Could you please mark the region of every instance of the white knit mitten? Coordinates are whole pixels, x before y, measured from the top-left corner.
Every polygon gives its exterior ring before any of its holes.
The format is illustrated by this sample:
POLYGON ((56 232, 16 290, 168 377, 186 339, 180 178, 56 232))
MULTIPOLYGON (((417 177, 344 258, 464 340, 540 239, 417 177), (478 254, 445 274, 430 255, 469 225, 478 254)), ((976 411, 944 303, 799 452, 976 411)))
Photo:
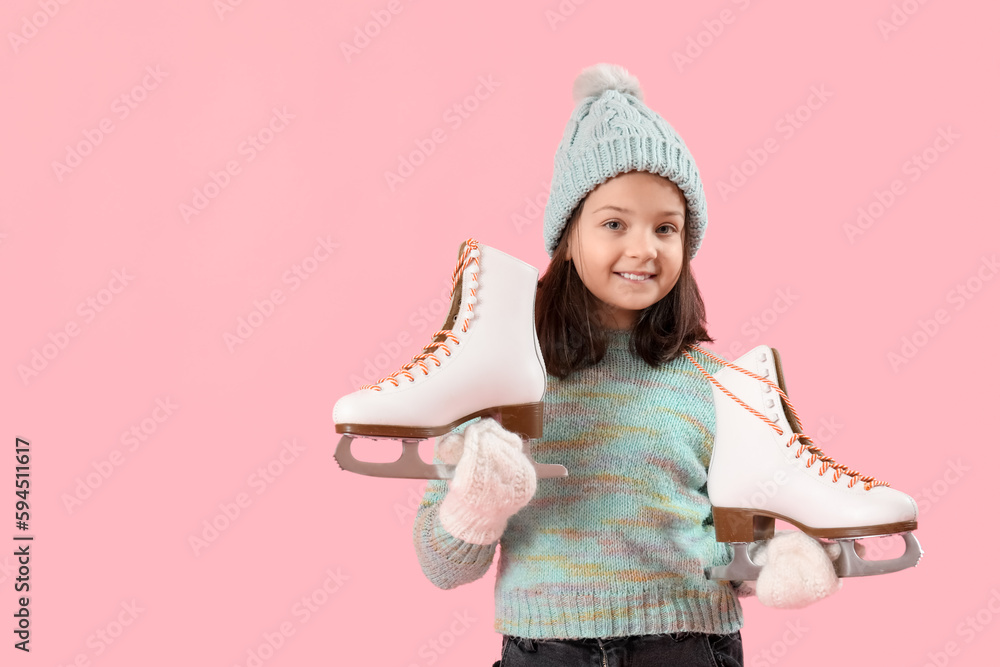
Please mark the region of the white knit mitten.
POLYGON ((456 465, 454 476, 449 483, 449 490, 441 504, 439 514, 442 527, 453 536, 469 543, 487 545, 497 541, 502 534, 510 517, 525 506, 535 494, 537 481, 534 467, 522 449, 522 441, 519 436, 504 429, 493 418, 485 418, 468 426, 462 434, 448 434, 438 443, 438 455, 444 462, 456 465))
MULTIPOLYGON (((837 543, 823 544, 800 531, 778 531, 770 540, 752 544, 749 551, 752 560, 762 566, 757 582, 743 582, 741 589, 752 589, 763 605, 778 608, 801 608, 827 597, 840 589, 842 585, 833 568, 833 562, 839 557, 841 546, 837 543)), ((744 597, 737 588, 738 596, 744 597)))

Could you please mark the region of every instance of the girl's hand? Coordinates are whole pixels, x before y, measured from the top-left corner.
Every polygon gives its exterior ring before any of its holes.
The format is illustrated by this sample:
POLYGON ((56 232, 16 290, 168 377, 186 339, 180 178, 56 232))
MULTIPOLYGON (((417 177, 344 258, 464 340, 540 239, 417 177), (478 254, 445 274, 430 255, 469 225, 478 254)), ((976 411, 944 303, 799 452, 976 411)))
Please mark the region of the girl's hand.
POLYGON ((778 531, 770 540, 750 545, 750 558, 762 566, 758 579, 754 582, 744 582, 736 590, 739 597, 755 594, 764 606, 779 608, 801 608, 827 597, 841 588, 842 582, 837 578, 832 564, 839 556, 841 546, 837 543, 823 544, 798 530, 778 531))
POLYGON ((455 537, 474 544, 490 544, 499 539, 510 517, 526 505, 535 493, 537 481, 534 467, 523 451, 522 441, 519 436, 504 429, 492 418, 485 418, 467 427, 463 434, 448 434, 438 444, 438 455, 444 462, 456 465, 455 473, 449 484, 449 490, 441 506, 439 515, 443 528, 455 537))

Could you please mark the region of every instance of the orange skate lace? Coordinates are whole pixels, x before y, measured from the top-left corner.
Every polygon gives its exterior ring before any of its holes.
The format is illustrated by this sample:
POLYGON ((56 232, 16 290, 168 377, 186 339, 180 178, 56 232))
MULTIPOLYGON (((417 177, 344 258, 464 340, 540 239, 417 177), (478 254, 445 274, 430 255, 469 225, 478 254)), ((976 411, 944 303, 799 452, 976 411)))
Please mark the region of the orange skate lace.
MULTIPOLYGON (((410 371, 415 368, 420 368, 424 375, 429 375, 429 369, 425 363, 428 359, 438 367, 441 363, 434 353, 439 349, 447 356, 452 355, 447 343, 448 339, 457 346, 460 342, 459 338, 450 329, 443 329, 435 333, 432 337, 432 342, 425 346, 422 351, 413 357, 410 362, 403 364, 400 370, 380 379, 373 384, 363 385, 360 389, 372 389, 376 391, 382 391, 382 383, 389 382, 398 387, 399 385, 398 377, 405 377, 412 383, 415 379, 410 371)), ((472 279, 469 289, 472 298, 468 304, 468 310, 472 312, 475 301, 476 289, 478 282, 478 269, 479 265, 478 252, 475 257, 471 253, 479 248, 478 243, 475 239, 471 238, 466 240, 464 247, 452 276, 452 287, 449 299, 453 298, 459 280, 468 266, 474 262, 477 268, 472 274, 472 279)), ((462 332, 468 331, 469 319, 463 321, 462 332)))
MULTIPOLYGON (((821 477, 829 468, 834 470, 833 482, 837 482, 842 474, 851 477, 848 487, 852 487, 859 481, 864 482, 865 491, 878 486, 890 486, 887 482, 881 481, 869 476, 865 476, 836 462, 817 447, 802 433, 793 433, 786 446, 790 447, 798 440, 799 448, 795 455, 799 459, 804 452, 809 452, 810 456, 806 463, 807 468, 819 461, 823 463, 820 472, 821 477)), ((698 346, 690 346, 695 350, 714 360, 771 386, 781 397, 800 426, 802 422, 787 396, 778 385, 769 380, 710 353, 698 346)), ((689 352, 684 352, 688 358, 714 386, 769 425, 779 435, 783 435, 783 430, 775 423, 759 412, 748 405, 724 387, 698 363, 694 359, 689 352)))

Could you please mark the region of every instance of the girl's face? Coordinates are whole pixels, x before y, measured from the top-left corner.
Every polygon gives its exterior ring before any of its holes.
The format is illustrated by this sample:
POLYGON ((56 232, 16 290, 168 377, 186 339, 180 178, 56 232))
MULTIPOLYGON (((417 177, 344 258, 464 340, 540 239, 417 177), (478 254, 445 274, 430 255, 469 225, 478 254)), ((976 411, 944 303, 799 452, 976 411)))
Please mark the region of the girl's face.
POLYGON ((585 199, 581 214, 568 239, 568 255, 587 289, 608 307, 606 326, 617 329, 627 329, 633 325, 640 311, 654 304, 667 295, 677 282, 683 265, 685 200, 679 188, 669 180, 648 172, 630 172, 610 179, 593 190, 585 199))

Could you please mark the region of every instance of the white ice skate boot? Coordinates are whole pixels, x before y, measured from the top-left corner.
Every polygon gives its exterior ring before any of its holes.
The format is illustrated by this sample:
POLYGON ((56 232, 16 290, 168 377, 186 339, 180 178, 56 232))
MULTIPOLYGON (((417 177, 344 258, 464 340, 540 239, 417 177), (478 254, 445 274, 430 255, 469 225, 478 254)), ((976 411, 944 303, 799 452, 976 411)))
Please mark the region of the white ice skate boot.
POLYGON ((726 566, 713 568, 707 574, 711 579, 755 580, 761 568, 747 554, 747 544, 773 536, 775 519, 787 521, 812 537, 838 541, 841 548, 834 567, 838 577, 865 576, 892 572, 916 565, 923 552, 911 531, 917 528, 917 505, 911 497, 872 477, 864 476, 835 462, 803 435, 800 422, 787 396, 778 350, 761 344, 732 363, 697 347, 692 348, 725 365, 711 377, 689 353, 685 353, 712 384, 716 415, 716 437, 708 475, 708 493, 711 500, 717 541, 734 543, 734 560, 726 566), (853 544, 856 538, 902 534, 906 551, 898 558, 876 561, 863 560, 853 544))
POLYGON ((332 412, 337 432, 343 434, 334 456, 341 469, 366 475, 397 478, 448 479, 453 476, 455 465, 425 463, 418 454, 419 441, 445 434, 461 424, 478 416, 489 416, 524 439, 524 452, 534 464, 538 478, 567 476, 565 466, 536 463, 531 455, 529 439, 541 437, 546 373, 536 333, 534 307, 538 276, 536 268, 500 251, 469 239, 460 246, 458 264, 453 275, 452 303, 444 324, 424 349, 398 371, 339 399, 332 412), (356 459, 351 452, 351 438, 393 438, 403 442, 403 453, 392 463, 367 462, 356 459))

